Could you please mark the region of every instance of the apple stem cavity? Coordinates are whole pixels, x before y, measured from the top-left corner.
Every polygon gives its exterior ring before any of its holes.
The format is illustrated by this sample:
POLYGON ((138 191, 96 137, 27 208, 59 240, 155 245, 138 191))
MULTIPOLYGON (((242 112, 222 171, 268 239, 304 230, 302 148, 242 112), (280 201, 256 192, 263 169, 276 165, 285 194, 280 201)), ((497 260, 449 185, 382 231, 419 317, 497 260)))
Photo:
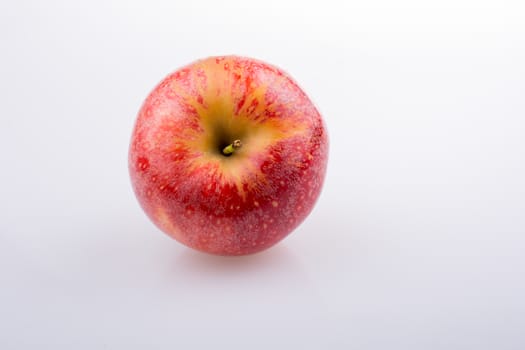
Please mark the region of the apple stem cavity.
POLYGON ((229 156, 233 154, 235 151, 236 150, 242 147, 242 143, 239 139, 235 140, 232 143, 227 146, 223 148, 222 152, 225 156, 229 156))

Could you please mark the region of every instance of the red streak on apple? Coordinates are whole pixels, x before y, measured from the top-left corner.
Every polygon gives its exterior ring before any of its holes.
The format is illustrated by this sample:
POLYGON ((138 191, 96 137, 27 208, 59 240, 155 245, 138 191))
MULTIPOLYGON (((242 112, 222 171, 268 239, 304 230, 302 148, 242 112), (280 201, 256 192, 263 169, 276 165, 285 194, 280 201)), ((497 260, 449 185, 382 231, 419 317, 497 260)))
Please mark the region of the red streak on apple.
POLYGON ((133 188, 142 207, 151 220, 166 233, 182 243, 198 250, 218 255, 242 255, 255 253, 270 247, 281 240, 299 225, 311 211, 320 193, 325 175, 328 156, 328 140, 325 125, 318 111, 306 95, 286 73, 275 67, 254 59, 233 56, 213 57, 195 62, 169 75, 150 93, 139 112, 133 133, 129 153, 129 169, 133 188), (236 140, 241 140, 243 145, 228 156, 222 153, 223 148, 236 140))

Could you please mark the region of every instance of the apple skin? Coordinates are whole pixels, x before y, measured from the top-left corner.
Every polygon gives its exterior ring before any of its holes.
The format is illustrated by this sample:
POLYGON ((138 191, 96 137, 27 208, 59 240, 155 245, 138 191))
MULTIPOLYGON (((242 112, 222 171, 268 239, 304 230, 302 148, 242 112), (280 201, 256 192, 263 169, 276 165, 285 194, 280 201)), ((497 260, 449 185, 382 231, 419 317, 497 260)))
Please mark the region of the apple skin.
POLYGON ((244 255, 256 253, 273 246, 297 227, 311 212, 320 194, 326 171, 328 156, 328 136, 322 117, 307 96, 288 74, 275 67, 255 59, 234 56, 222 56, 203 59, 186 66, 167 76, 148 96, 138 114, 132 136, 129 152, 129 170, 133 189, 140 204, 147 215, 161 230, 185 245, 204 252, 220 255, 244 255), (236 139, 241 140, 243 145, 230 156, 225 156, 220 150, 236 139))

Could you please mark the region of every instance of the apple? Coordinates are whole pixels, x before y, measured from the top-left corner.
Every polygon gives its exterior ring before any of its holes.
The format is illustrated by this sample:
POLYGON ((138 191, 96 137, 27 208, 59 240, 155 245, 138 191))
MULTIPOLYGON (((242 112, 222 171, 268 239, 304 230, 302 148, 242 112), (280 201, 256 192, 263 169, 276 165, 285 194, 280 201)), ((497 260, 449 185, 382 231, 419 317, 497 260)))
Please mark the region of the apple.
POLYGON ((148 96, 139 111, 132 135, 129 151, 129 170, 133 188, 140 204, 147 215, 161 230, 185 245, 204 252, 221 255, 243 255, 255 253, 271 247, 290 233, 308 216, 320 194, 326 171, 328 155, 328 139, 325 124, 319 112, 307 96, 290 76, 280 69, 255 59, 233 56, 220 56, 196 61, 167 76, 148 96))

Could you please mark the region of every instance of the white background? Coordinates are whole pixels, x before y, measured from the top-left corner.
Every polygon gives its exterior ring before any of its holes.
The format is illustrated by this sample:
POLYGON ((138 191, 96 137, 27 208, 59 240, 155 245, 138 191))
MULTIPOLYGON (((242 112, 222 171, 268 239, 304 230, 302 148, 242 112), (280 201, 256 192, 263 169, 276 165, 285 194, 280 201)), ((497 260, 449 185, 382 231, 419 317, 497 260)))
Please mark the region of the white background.
POLYGON ((284 1, 34 1, 20 0, 0 3, 0 349, 447 349, 525 349, 525 7, 518 1, 284 1), (194 252, 165 236, 145 217, 132 193, 127 171, 127 149, 135 116, 145 96, 164 75, 198 58, 220 54, 235 54, 255 57, 277 65, 288 71, 313 99, 326 119, 331 139, 330 162, 324 190, 311 216, 289 238, 264 253, 244 258, 220 258, 194 252))

